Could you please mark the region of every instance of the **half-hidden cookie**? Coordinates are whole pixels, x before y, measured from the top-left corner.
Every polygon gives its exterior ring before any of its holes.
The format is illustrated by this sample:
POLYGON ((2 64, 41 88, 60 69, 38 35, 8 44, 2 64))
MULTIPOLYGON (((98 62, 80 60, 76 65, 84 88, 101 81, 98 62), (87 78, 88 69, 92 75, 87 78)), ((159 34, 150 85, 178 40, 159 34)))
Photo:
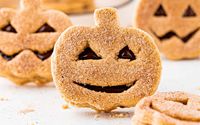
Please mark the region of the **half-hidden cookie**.
POLYGON ((148 97, 146 97, 139 102, 136 106, 135 110, 135 114, 133 118, 133 125, 138 125, 138 123, 142 125, 142 124, 147 125, 200 125, 200 96, 190 94, 182 92, 166 92, 162 93, 159 93, 155 95, 148 97))
POLYGON ((79 13, 90 12, 94 10, 95 8, 94 0, 43 0, 43 4, 44 2, 43 6, 47 8, 51 8, 60 10, 66 13, 79 13))
POLYGON ((200 56, 200 20, 199 22, 200 16, 200 10, 199 5, 200 7, 200 2, 197 0, 140 0, 136 14, 135 25, 140 28, 141 28, 149 33, 153 36, 156 41, 156 43, 161 52, 168 58, 173 60, 188 59, 196 58, 200 56))
POLYGON ((52 70, 54 81, 57 87, 66 101, 74 105, 82 107, 89 107, 101 111, 109 111, 118 107, 127 107, 134 106, 139 100, 145 96, 152 95, 155 91, 159 83, 161 71, 161 63, 159 53, 151 37, 141 30, 133 28, 124 28, 119 25, 116 9, 110 8, 104 8, 95 10, 96 27, 75 26, 71 27, 63 33, 56 43, 52 59, 52 70))
MULTIPOLYGON (((42 7, 48 9, 56 9, 64 12, 68 14, 81 13, 89 12, 94 11, 95 7, 94 0, 41 0, 42 2, 42 7)), ((2 7, 17 8, 18 6, 18 2, 21 0, 0 0, 0 8, 2 7)))
POLYGON ((57 39, 63 31, 67 28, 72 25, 67 15, 61 12, 53 10, 42 10, 40 6, 40 0, 21 0, 21 8, 18 10, 3 8, 0 9, 0 75, 8 78, 16 83, 21 85, 30 82, 34 82, 40 85, 48 82, 52 80, 50 64, 50 57, 53 51, 54 45, 57 39))

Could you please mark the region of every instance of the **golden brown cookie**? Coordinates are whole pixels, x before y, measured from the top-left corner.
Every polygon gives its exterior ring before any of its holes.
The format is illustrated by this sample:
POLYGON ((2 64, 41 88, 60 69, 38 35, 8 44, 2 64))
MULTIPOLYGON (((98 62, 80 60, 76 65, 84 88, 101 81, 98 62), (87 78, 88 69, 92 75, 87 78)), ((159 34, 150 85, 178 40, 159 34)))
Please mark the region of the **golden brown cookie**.
POLYGON ((57 9, 69 14, 70 12, 70 14, 73 13, 79 13, 90 12, 94 10, 95 8, 94 0, 43 0, 43 4, 44 2, 43 6, 47 8, 50 8, 57 9))
POLYGON ((165 92, 163 93, 159 93, 155 95, 148 97, 146 97, 139 102, 136 106, 135 110, 135 114, 133 118, 133 125, 138 125, 138 123, 146 125, 200 125, 200 96, 194 95, 188 93, 180 92, 165 92))
POLYGON ((15 8, 18 6, 19 0, 0 0, 0 8, 4 7, 15 8))
POLYGON ((200 20, 199 22, 200 16, 200 2, 197 0, 140 0, 137 11, 135 22, 134 22, 137 27, 141 28, 149 33, 153 36, 156 41, 156 43, 161 52, 168 58, 173 60, 188 59, 196 58, 200 56, 200 20))
MULTIPOLYGON (((42 7, 48 9, 56 9, 64 12, 69 14, 80 13, 90 12, 94 11, 95 7, 94 0, 42 0, 42 7)), ((18 2, 21 0, 0 0, 0 8, 2 7, 17 8, 18 6, 18 2)))
POLYGON ((45 10, 45 11, 40 8, 40 0, 22 0, 21 8, 18 10, 3 8, 0 9, 0 75, 6 77, 10 79, 16 83, 21 85, 30 82, 34 82, 40 85, 48 82, 52 80, 50 68, 50 57, 54 48, 54 44, 61 33, 67 28, 72 25, 67 15, 61 12, 53 10, 45 10))
POLYGON ((138 29, 132 28, 124 28, 119 25, 119 20, 115 9, 111 8, 104 8, 95 10, 95 15, 96 27, 75 26, 70 28, 64 32, 56 43, 52 61, 52 71, 54 80, 57 87, 66 101, 74 105, 82 107, 89 107, 101 111, 109 111, 118 107, 127 107, 134 106, 139 100, 145 96, 152 95, 155 91, 159 83, 161 71, 161 63, 158 51, 151 37, 146 33, 138 29))

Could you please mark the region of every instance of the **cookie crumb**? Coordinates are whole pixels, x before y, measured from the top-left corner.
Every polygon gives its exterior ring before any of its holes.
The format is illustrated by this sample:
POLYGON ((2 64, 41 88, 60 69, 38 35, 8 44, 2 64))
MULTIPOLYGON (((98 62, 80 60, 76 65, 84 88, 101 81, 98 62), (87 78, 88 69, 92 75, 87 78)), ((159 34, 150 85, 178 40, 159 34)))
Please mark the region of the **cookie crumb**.
POLYGON ((29 125, 39 125, 39 124, 36 120, 35 122, 33 122, 29 125))
POLYGON ((34 112, 36 110, 29 108, 21 110, 20 111, 19 113, 21 114, 25 114, 24 115, 28 113, 34 112))
POLYGON ((8 98, 2 97, 0 97, 0 101, 8 101, 8 98))
POLYGON ((98 112, 97 114, 95 114, 94 118, 97 119, 101 116, 100 115, 98 112))
POLYGON ((69 108, 70 107, 66 104, 61 106, 63 107, 62 108, 65 110, 69 108))
POLYGON ((125 118, 130 117, 130 113, 126 112, 122 113, 118 113, 114 112, 112 114, 111 112, 109 116, 112 118, 125 118))

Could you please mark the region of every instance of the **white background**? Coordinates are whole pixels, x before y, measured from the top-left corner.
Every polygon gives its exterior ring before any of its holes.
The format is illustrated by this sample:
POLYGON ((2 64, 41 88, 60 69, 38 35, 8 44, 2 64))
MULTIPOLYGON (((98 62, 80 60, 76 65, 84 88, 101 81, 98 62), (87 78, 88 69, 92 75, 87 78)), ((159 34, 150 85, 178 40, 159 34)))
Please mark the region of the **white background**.
MULTIPOLYGON (((48 84, 47 86, 41 87, 37 87, 31 84, 24 86, 16 86, 10 81, 6 79, 0 77, 0 125, 131 125, 131 117, 134 112, 134 108, 124 109, 119 109, 114 111, 114 115, 120 113, 127 115, 127 117, 121 118, 113 118, 111 114, 98 114, 94 111, 90 109, 84 109, 71 107, 64 110, 62 107, 65 103, 52 83, 48 84), (31 112, 25 112, 29 110, 31 112)), ((178 90, 180 91, 184 91, 196 94, 200 94, 200 59, 184 61, 170 61, 162 57, 163 66, 162 77, 160 85, 158 91, 174 91, 178 90)), ((122 25, 131 25, 133 12, 133 3, 131 4, 119 9, 121 18, 122 25)), ((71 16, 74 23, 76 24, 93 25, 93 16, 90 14, 80 16, 71 16)))

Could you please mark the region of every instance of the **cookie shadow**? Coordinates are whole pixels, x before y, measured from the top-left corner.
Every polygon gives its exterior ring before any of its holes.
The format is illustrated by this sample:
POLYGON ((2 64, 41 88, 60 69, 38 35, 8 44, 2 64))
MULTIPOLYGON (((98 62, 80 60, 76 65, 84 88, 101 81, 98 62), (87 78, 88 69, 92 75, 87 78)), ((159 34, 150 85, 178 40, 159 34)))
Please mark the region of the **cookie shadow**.
POLYGON ((46 88, 55 88, 55 86, 53 82, 48 82, 50 83, 46 83, 43 85, 37 85, 34 83, 28 83, 22 86, 18 86, 21 87, 30 89, 33 88, 41 89, 46 88))
POLYGON ((100 119, 108 120, 119 119, 130 119, 134 114, 134 109, 132 108, 130 109, 118 109, 108 113, 103 112, 89 111, 90 110, 84 111, 79 111, 75 114, 79 115, 84 118, 93 118, 97 120, 100 119))

